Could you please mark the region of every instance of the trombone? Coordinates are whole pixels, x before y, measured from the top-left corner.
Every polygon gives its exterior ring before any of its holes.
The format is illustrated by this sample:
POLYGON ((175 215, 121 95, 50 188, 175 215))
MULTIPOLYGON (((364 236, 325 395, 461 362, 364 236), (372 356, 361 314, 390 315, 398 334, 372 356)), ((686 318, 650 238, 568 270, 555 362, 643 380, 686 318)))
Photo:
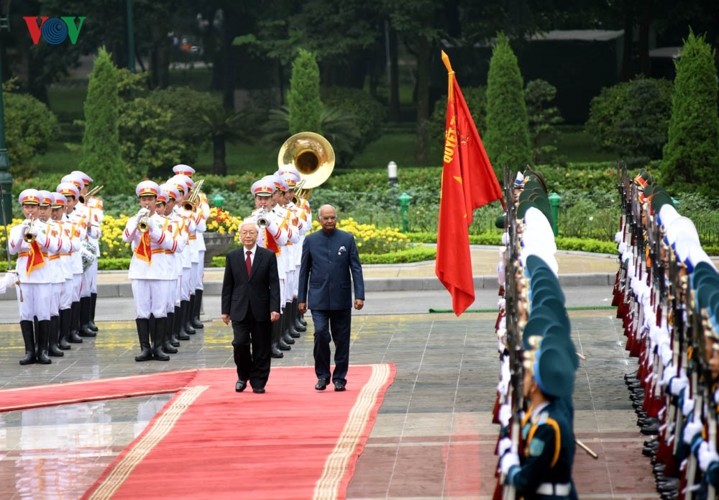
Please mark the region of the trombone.
POLYGON ((90 190, 83 196, 82 195, 78 198, 81 203, 85 203, 85 200, 90 200, 88 199, 98 194, 104 187, 104 185, 100 185, 95 187, 90 190))
POLYGON ((199 198, 200 190, 204 182, 204 178, 194 185, 192 189, 191 189, 187 198, 183 204, 183 209, 190 211, 194 211, 196 207, 199 202, 199 198))

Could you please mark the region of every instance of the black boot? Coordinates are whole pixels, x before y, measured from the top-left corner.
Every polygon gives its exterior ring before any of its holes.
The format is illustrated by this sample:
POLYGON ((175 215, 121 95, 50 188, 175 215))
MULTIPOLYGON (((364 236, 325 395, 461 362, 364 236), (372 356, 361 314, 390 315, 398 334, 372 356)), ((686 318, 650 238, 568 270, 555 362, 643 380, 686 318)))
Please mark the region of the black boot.
POLYGON ((163 347, 164 331, 166 327, 166 323, 167 317, 155 318, 154 327, 152 330, 152 353, 153 359, 163 361, 169 361, 170 357, 164 352, 163 347))
POLYGON ((295 342, 294 338, 292 335, 289 327, 290 319, 287 306, 282 313, 280 321, 282 322, 282 340, 288 345, 293 345, 295 342))
POLYGON ((49 343, 49 347, 48 352, 49 356, 60 357, 64 356, 64 352, 60 349, 59 344, 60 323, 60 319, 58 315, 54 316, 51 316, 50 324, 49 343))
POLYGON ((287 329, 291 337, 296 339, 300 337, 301 335, 300 331, 296 329, 296 302, 294 301, 287 304, 285 311, 288 316, 287 325, 287 329))
POLYGON ((170 311, 167 315, 166 327, 165 334, 166 338, 169 342, 172 347, 179 347, 180 343, 175 336, 174 331, 174 319, 175 313, 170 311))
POLYGON ((33 328, 33 321, 24 320, 26 321, 20 321, 20 325, 25 347, 25 356, 19 361, 20 365, 34 364, 36 362, 34 337, 33 328))
POLYGON ((279 341, 281 334, 281 326, 279 321, 275 321, 277 322, 272 323, 271 338, 271 358, 283 358, 284 354, 279 348, 279 341))
POLYGON ((96 333, 100 330, 94 322, 95 317, 97 298, 97 293, 91 293, 90 298, 91 299, 90 304, 90 319, 88 323, 89 328, 96 333))
POLYGON ((292 312, 294 320, 294 326, 296 331, 302 333, 306 332, 306 324, 303 324, 301 320, 300 315, 298 311, 298 303, 297 298, 294 298, 292 302, 292 312))
POLYGON ((176 354, 178 351, 175 346, 172 345, 171 338, 171 334, 168 327, 169 321, 167 317, 156 319, 156 328, 158 331, 158 336, 161 346, 162 350, 166 353, 171 354, 176 354))
POLYGON ((71 319, 71 309, 60 309, 60 316, 59 348, 63 350, 68 350, 72 348, 69 342, 71 319))
POLYGON ((43 320, 38 322, 38 328, 36 331, 36 362, 42 364, 51 364, 52 362, 48 355, 49 338, 50 328, 50 320, 43 320))
POLYGON ((196 333, 196 331, 192 325, 192 316, 194 309, 195 299, 195 295, 191 293, 190 299, 187 303, 187 308, 183 317, 183 321, 186 333, 192 335, 196 333))
POLYGON ((198 329, 203 329, 204 327, 203 323, 200 320, 200 314, 202 306, 203 290, 201 289, 196 289, 195 292, 194 306, 191 315, 191 319, 190 323, 193 328, 198 329))
POLYGON ((145 318, 137 318, 136 323, 141 350, 141 354, 135 357, 135 361, 139 362, 151 360, 152 358, 152 351, 150 346, 149 333, 150 326, 149 323, 149 319, 145 318))
POLYGON ((91 299, 88 295, 88 297, 81 297, 80 302, 80 323, 79 336, 84 337, 96 337, 96 332, 90 329, 89 325, 90 317, 91 299))
POLYGON ((71 343, 82 343, 83 341, 79 335, 80 323, 80 302, 78 301, 76 302, 72 302, 71 309, 71 328, 68 340, 71 343))
POLYGON ((280 323, 280 335, 278 343, 278 348, 283 351, 287 351, 291 350, 291 346, 289 344, 286 340, 288 338, 294 344, 294 340, 289 335, 285 327, 286 323, 286 315, 283 313, 281 313, 280 320, 276 323, 280 323))
POLYGON ((175 306, 175 311, 173 319, 173 330, 176 337, 180 340, 190 340, 190 336, 185 332, 184 327, 181 320, 182 316, 182 310, 180 306, 175 306))

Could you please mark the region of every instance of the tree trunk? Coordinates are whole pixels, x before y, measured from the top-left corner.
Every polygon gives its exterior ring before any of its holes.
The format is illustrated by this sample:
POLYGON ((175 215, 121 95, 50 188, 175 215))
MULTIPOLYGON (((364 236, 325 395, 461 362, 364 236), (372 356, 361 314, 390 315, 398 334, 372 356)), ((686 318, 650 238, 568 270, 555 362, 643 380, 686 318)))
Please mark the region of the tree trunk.
POLYGON ((390 90, 389 113, 389 120, 396 122, 400 120, 399 84, 399 80, 397 40, 397 33, 390 25, 388 29, 389 63, 389 80, 390 90))
POLYGON ((651 77, 651 61, 649 57, 649 43, 650 29, 652 20, 651 11, 651 0, 643 0, 639 16, 638 39, 639 67, 642 74, 647 77, 651 77))
POLYGON ((416 116, 417 130, 417 144, 415 156, 418 165, 426 165, 428 158, 428 133, 429 107, 429 91, 430 77, 431 45, 429 41, 424 39, 420 39, 417 48, 417 85, 416 89, 417 103, 417 112, 416 116))
POLYGON ((213 136, 213 164, 212 173, 216 175, 225 176, 227 175, 226 155, 226 139, 224 134, 217 134, 213 136))

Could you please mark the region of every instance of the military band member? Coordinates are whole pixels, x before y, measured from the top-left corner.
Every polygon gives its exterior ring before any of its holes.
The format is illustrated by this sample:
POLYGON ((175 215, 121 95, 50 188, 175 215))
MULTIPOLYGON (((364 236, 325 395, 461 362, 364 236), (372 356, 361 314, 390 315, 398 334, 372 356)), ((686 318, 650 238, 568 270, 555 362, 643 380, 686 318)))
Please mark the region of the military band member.
MULTIPOLYGON (((82 284, 83 262, 81 242, 85 237, 86 231, 81 221, 74 212, 74 207, 78 200, 80 191, 76 184, 68 182, 58 184, 56 191, 64 196, 66 201, 64 219, 65 224, 70 226, 72 245, 73 249, 70 256, 72 274, 72 294, 70 306, 70 312, 67 318, 69 325, 69 331, 64 336, 69 343, 82 343, 83 341, 79 334, 80 322, 80 293, 82 284)), ((61 330, 63 327, 63 317, 61 313, 61 330)))
POLYGON ((58 347, 62 350, 70 350, 71 346, 68 340, 71 327, 71 309, 73 293, 73 274, 72 253, 80 251, 80 242, 78 237, 73 235, 74 230, 73 224, 66 220, 65 215, 65 209, 67 201, 64 195, 57 193, 53 193, 53 201, 51 217, 58 225, 60 230, 69 243, 67 248, 63 247, 62 251, 59 254, 60 258, 59 260, 64 280, 59 295, 59 318, 58 347))
POLYGON ((81 171, 77 170, 70 173, 82 179, 83 183, 80 196, 82 205, 86 207, 89 224, 95 226, 97 230, 88 232, 87 241, 89 245, 89 250, 94 253, 95 257, 90 264, 88 269, 84 273, 83 280, 88 289, 90 298, 88 312, 88 317, 85 324, 87 329, 97 333, 98 328, 94 321, 97 301, 97 283, 98 261, 101 255, 100 244, 102 233, 102 223, 104 216, 104 207, 103 200, 96 194, 88 197, 87 194, 93 181, 92 177, 81 171))
POLYGON ((156 213, 156 202, 160 189, 156 182, 144 181, 137 185, 136 191, 141 207, 137 215, 129 219, 123 234, 123 241, 131 244, 133 253, 129 271, 136 311, 136 324, 142 353, 134 358, 138 362, 152 359, 168 361, 169 357, 163 350, 162 341, 167 319, 167 295, 170 285, 162 282, 174 280, 174 267, 168 260, 158 256, 168 250, 172 252, 177 251, 178 241, 168 229, 169 221, 156 213), (151 326, 151 315, 155 320, 151 326))
POLYGON ((59 238, 61 250, 57 253, 47 255, 46 268, 51 285, 50 310, 50 328, 47 340, 48 345, 42 347, 47 350, 49 356, 58 357, 64 356, 63 351, 59 349, 59 329, 60 323, 59 319, 60 301, 65 281, 65 273, 61 261, 61 255, 67 253, 71 247, 71 243, 69 237, 65 235, 58 224, 52 218, 54 199, 53 193, 45 190, 39 190, 40 202, 38 209, 38 224, 44 225, 44 233, 54 238, 59 238))
MULTIPOLYGON (((272 177, 264 177, 252 184, 251 191, 254 197, 256 207, 251 216, 258 223, 259 231, 257 242, 258 246, 272 250, 275 254, 279 264, 279 257, 288 239, 288 229, 283 220, 273 209, 275 204, 273 196, 276 190, 275 184, 272 177)), ((281 359, 284 355, 282 351, 291 349, 282 339, 281 321, 277 321, 272 324, 271 345, 271 357, 281 359)))
POLYGON ((37 189, 26 189, 18 196, 18 201, 22 208, 25 220, 11 229, 8 239, 8 247, 11 255, 17 255, 16 270, 23 287, 16 289, 20 314, 20 325, 25 347, 25 355, 20 361, 21 365, 36 363, 50 364, 51 360, 48 356, 47 348, 50 329, 52 284, 51 286, 50 272, 46 266, 48 255, 61 252, 61 239, 47 234, 45 225, 39 223, 38 212, 41 197, 37 189), (33 325, 36 317, 38 322, 37 331, 33 325))
POLYGON ((179 191, 175 185, 169 182, 160 186, 162 190, 166 192, 168 198, 165 207, 164 214, 170 221, 170 225, 173 234, 178 240, 178 249, 174 254, 175 279, 171 286, 170 295, 168 298, 168 325, 171 331, 171 342, 174 347, 178 347, 179 340, 188 340, 191 338, 184 331, 180 332, 181 306, 181 299, 182 295, 181 282, 183 268, 182 253, 189 240, 189 236, 185 230, 185 220, 174 211, 176 200, 181 199, 179 191))
MULTIPOLYGON (((198 254, 198 265, 196 269, 195 284, 195 300, 190 323, 193 328, 201 330, 204 326, 200 320, 200 314, 202 310, 202 303, 204 291, 204 286, 203 282, 204 276, 204 260, 206 249, 204 238, 204 230, 196 231, 196 242, 198 254)), ((200 217, 206 223, 210 215, 210 206, 206 194, 200 191, 196 211, 198 218, 200 217)), ((195 169, 188 165, 183 164, 179 164, 174 166, 172 170, 175 175, 183 175, 192 178, 195 173, 195 169)), ((196 224, 200 225, 199 219, 196 219, 196 224)))
POLYGON ((183 227, 188 240, 185 249, 181 254, 183 269, 181 281, 180 324, 180 339, 188 335, 193 335, 197 332, 191 324, 192 304, 194 293, 194 286, 193 259, 196 269, 197 261, 196 232, 197 228, 192 210, 186 210, 184 205, 193 183, 189 177, 177 175, 171 178, 168 183, 174 184, 182 196, 174 205, 173 211, 184 220, 183 227))

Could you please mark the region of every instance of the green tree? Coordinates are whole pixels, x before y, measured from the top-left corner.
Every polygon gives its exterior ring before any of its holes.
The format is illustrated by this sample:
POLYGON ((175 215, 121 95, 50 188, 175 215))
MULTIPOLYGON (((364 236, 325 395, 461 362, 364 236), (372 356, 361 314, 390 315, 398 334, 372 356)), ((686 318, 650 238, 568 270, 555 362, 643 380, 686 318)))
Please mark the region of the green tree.
POLYGON ((322 133, 320 118, 322 107, 320 96, 320 77, 319 70, 314 53, 301 48, 292 65, 292 71, 287 99, 289 110, 289 133, 293 134, 303 131, 322 133))
POLYGON ((683 191, 697 190, 710 196, 717 196, 719 192, 719 179, 716 175, 719 164, 719 119, 717 109, 717 72, 714 60, 714 51, 705 41, 703 37, 695 36, 693 32, 685 40, 680 58, 676 65, 676 75, 672 100, 672 110, 668 133, 668 141, 663 150, 662 179, 665 185, 683 191))
POLYGON ((552 105, 556 95, 556 88, 544 80, 538 79, 527 83, 525 91, 525 101, 527 109, 530 137, 532 148, 533 160, 534 164, 545 163, 558 160, 556 156, 558 135, 556 126, 562 123, 563 119, 557 107, 552 105))
POLYGON ((82 158, 78 167, 104 186, 108 193, 115 194, 127 192, 131 188, 128 175, 129 171, 122 160, 119 133, 118 119, 120 103, 118 88, 118 72, 111 60, 110 54, 102 47, 98 52, 88 83, 88 91, 84 106, 85 127, 82 145, 82 158))
POLYGON ((35 155, 45 152, 50 141, 54 140, 58 132, 58 121, 56 116, 50 111, 46 105, 30 95, 17 93, 16 80, 12 79, 4 84, 4 98, 5 136, 9 157, 11 161, 10 171, 14 177, 32 177, 36 172, 30 161, 35 155))
POLYGON ((488 155, 496 171, 501 173, 502 167, 506 164, 512 169, 521 169, 532 163, 532 151, 530 141, 527 110, 525 102, 523 78, 520 72, 517 59, 509 44, 509 40, 503 33, 499 33, 490 62, 486 92, 487 102, 486 131, 484 141, 488 155))

